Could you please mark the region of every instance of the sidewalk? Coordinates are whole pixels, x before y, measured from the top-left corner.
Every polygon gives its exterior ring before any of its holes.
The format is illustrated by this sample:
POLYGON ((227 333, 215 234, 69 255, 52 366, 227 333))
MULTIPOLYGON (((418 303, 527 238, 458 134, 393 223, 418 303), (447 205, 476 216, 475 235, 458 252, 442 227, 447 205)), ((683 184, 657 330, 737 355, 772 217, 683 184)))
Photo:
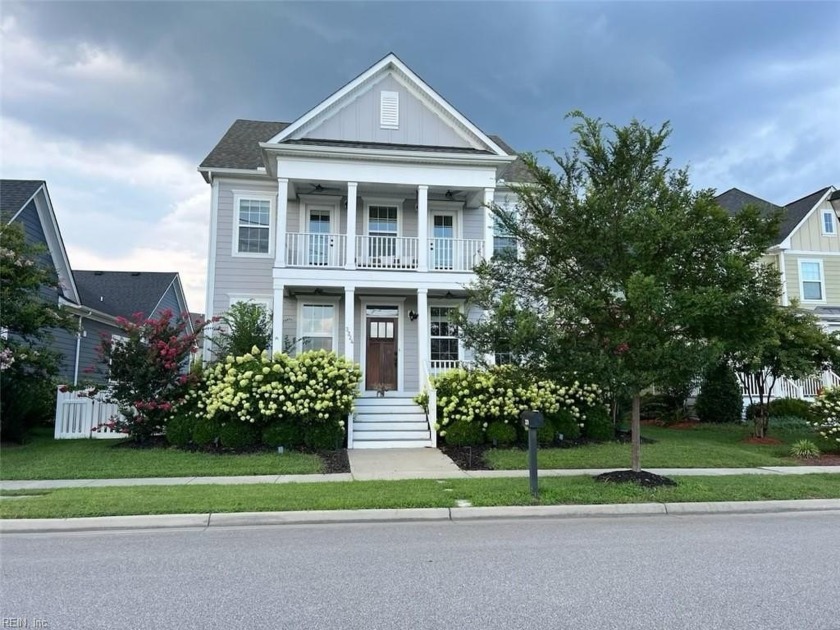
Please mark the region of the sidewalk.
MULTIPOLYGON (((28 480, 0 481, 0 490, 13 490, 71 488, 91 488, 116 486, 171 485, 231 485, 337 482, 359 481, 376 479, 383 480, 467 478, 528 477, 528 470, 463 471, 455 467, 443 466, 433 469, 420 467, 415 460, 401 454, 410 465, 401 468, 393 466, 378 469, 373 468, 375 457, 370 455, 369 466, 354 466, 351 458, 351 473, 327 474, 196 477, 160 477, 113 479, 28 480)), ((649 472, 665 476, 702 476, 759 475, 799 475, 819 473, 840 474, 840 466, 788 466, 783 467, 731 468, 644 468, 649 472)), ((599 469, 559 469, 538 471, 541 477, 581 476, 585 475, 592 476, 618 469, 614 467, 599 469)))

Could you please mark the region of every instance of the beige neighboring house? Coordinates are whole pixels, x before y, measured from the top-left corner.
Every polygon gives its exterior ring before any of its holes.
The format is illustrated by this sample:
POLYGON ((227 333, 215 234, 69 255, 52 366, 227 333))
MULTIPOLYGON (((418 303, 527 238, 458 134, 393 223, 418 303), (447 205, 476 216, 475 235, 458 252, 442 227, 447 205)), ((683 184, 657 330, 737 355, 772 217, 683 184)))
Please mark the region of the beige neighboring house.
POLYGON ((768 249, 768 257, 781 272, 782 288, 781 303, 786 306, 793 300, 798 300, 801 306, 812 310, 819 316, 825 328, 830 331, 840 330, 840 227, 837 222, 840 211, 840 193, 836 186, 828 186, 783 206, 776 205, 735 188, 728 190, 717 197, 718 204, 731 213, 736 213, 751 203, 767 214, 778 211, 782 213, 778 242, 768 249))

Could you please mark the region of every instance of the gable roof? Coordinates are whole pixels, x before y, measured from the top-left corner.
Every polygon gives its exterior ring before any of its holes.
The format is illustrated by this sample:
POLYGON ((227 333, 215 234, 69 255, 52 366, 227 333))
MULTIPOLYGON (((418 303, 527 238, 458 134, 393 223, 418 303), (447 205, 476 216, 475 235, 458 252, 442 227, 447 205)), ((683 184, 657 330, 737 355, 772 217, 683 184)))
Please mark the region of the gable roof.
POLYGON ((9 223, 15 216, 32 198, 45 183, 43 180, 16 180, 4 179, 0 181, 0 219, 4 225, 9 223))
POLYGON ((116 317, 129 317, 139 312, 147 317, 153 314, 163 296, 179 275, 175 272, 133 272, 111 271, 73 271, 82 305, 116 317))
POLYGON ((496 135, 491 135, 491 137, 497 145, 505 151, 509 155, 517 155, 517 159, 512 162, 507 164, 500 168, 497 177, 499 180, 503 180, 507 183, 533 183, 534 179, 524 162, 518 155, 516 151, 507 144, 503 139, 496 135))
POLYGON ((781 212, 781 220, 779 228, 778 243, 782 242, 789 237, 822 199, 832 187, 825 187, 798 200, 789 203, 782 207, 735 188, 729 190, 717 196, 715 201, 732 215, 737 214, 747 205, 756 205, 763 216, 769 216, 775 212, 781 212))
POLYGON ((378 75, 382 75, 390 71, 398 76, 420 95, 440 110, 450 119, 452 126, 460 128, 496 155, 505 155, 504 150, 494 143, 492 139, 456 109, 414 72, 391 51, 387 55, 304 114, 273 137, 267 142, 280 143, 292 138, 294 134, 353 95, 358 89, 374 80, 378 75))
POLYGON ((288 126, 288 122, 255 121, 238 119, 231 126, 218 143, 200 164, 200 168, 218 168, 254 170, 263 165, 260 143, 266 142, 288 126))

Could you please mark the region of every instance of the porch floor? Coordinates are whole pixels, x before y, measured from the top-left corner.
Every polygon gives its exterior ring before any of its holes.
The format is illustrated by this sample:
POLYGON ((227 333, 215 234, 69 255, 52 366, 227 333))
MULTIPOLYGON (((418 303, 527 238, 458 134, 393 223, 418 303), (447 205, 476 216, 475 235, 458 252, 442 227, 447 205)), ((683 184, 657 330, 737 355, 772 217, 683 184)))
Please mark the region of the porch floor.
POLYGON ((418 479, 457 477, 466 476, 451 459, 435 448, 400 448, 396 449, 348 449, 348 455, 352 477, 357 480, 418 479))

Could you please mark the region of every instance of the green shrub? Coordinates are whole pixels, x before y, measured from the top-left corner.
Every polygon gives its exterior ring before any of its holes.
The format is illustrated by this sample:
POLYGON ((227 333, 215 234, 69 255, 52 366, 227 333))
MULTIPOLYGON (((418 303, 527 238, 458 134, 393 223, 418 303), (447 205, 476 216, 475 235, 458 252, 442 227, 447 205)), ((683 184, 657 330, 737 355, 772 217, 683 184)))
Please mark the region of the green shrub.
POLYGON ((589 439, 598 442, 603 442, 615 440, 615 428, 609 414, 608 410, 602 406, 595 406, 587 412, 582 434, 589 439))
POLYGON ((835 451, 840 451, 840 388, 827 388, 821 392, 815 401, 812 409, 814 417, 810 424, 826 450, 835 451))
POLYGON ((304 439, 304 443, 308 448, 316 450, 333 450, 341 448, 344 444, 344 429, 336 423, 329 423, 325 424, 309 426, 305 427, 304 439))
POLYGON ((221 425, 217 422, 205 419, 197 419, 192 432, 192 439, 195 444, 199 446, 207 446, 215 443, 220 436, 221 425))
POLYGON ((802 439, 794 443, 791 448, 791 454, 793 457, 809 459, 819 457, 820 451, 816 444, 811 441, 806 439, 802 439))
POLYGON ((444 439, 446 444, 452 446, 465 446, 482 444, 485 440, 484 430, 481 424, 474 422, 457 421, 449 424, 441 434, 444 439))
POLYGON ((255 445, 258 441, 258 433, 254 425, 235 421, 230 421, 221 425, 219 432, 219 436, 221 444, 224 448, 239 449, 243 449, 255 445))
POLYGON ((739 382, 733 369, 727 363, 720 363, 712 366, 705 371, 700 390, 695 403, 695 411, 700 421, 717 423, 730 422, 740 422, 742 418, 743 399, 739 382))
MULTIPOLYGON (((540 446, 547 447, 556 445, 557 441, 557 432, 555 428, 551 423, 546 421, 543 426, 537 429, 537 439, 540 446)), ((528 431, 526 429, 526 440, 528 431)))
POLYGON ((194 429, 196 424, 194 417, 186 414, 176 414, 167 421, 165 428, 165 435, 167 440, 171 445, 182 448, 192 442, 194 429))
POLYGON ((546 423, 551 425, 554 429, 556 433, 562 434, 564 440, 571 440, 580 437, 581 433, 581 424, 585 424, 585 419, 579 420, 572 415, 567 409, 562 409, 553 414, 549 414, 546 418, 546 423))
POLYGON ((262 443, 267 446, 274 448, 278 446, 283 446, 287 449, 297 449, 304 445, 304 433, 302 425, 298 423, 282 421, 273 423, 264 429, 262 433, 262 443))
MULTIPOLYGON (((808 421, 813 418, 812 409, 812 405, 808 401, 792 398, 780 398, 772 400, 766 404, 769 417, 798 417, 808 421)), ((759 407, 759 403, 753 403, 747 406, 745 413, 746 420, 753 421, 759 407)))
POLYGON ((642 420, 650 420, 659 419, 670 410, 670 399, 663 394, 646 394, 641 397, 640 415, 642 420))
POLYGON ((494 421, 489 424, 486 433, 487 440, 497 446, 509 446, 513 444, 517 441, 517 430, 514 425, 500 421, 494 421))
POLYGON ((803 418, 796 416, 771 416, 769 419, 769 425, 772 429, 786 431, 806 431, 811 428, 811 424, 803 418))

